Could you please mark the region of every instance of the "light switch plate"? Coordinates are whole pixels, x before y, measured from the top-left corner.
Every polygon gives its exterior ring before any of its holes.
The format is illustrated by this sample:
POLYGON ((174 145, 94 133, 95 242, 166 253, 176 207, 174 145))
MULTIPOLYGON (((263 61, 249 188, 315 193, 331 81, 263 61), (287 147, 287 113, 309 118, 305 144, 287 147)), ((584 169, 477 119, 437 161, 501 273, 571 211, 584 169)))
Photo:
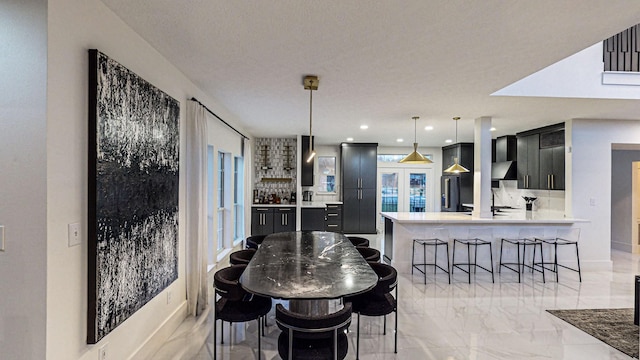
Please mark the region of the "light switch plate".
POLYGON ((0 251, 3 252, 5 251, 5 227, 0 225, 0 251))
POLYGON ((81 241, 81 230, 80 223, 73 223, 68 225, 68 246, 70 247, 78 245, 80 245, 81 241))

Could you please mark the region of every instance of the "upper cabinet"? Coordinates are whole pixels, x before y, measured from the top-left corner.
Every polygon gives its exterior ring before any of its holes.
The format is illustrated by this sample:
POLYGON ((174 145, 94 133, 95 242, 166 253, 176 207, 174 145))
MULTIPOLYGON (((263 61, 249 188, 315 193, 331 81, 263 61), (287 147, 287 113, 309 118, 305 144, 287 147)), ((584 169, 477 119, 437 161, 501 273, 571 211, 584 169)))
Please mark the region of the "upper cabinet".
POLYGON ((564 123, 554 125, 517 134, 517 150, 518 188, 523 189, 565 190, 565 168, 564 123))
POLYGON ((524 136, 517 136, 517 186, 521 189, 539 189, 539 134, 532 134, 524 136))

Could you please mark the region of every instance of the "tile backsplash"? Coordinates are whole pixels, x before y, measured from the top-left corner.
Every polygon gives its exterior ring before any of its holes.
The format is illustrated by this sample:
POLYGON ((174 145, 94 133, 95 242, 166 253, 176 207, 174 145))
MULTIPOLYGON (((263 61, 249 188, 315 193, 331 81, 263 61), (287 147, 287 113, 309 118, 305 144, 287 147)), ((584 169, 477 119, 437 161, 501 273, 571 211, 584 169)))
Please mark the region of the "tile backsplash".
POLYGON ((258 191, 259 196, 266 196, 274 194, 281 198, 285 197, 289 199, 291 193, 296 191, 297 163, 297 158, 296 154, 297 146, 297 140, 294 138, 255 138, 254 165, 254 183, 253 189, 258 191))
POLYGON ((511 206, 518 208, 525 208, 525 202, 522 196, 532 197, 536 197, 532 210, 544 210, 564 212, 565 208, 565 191, 561 190, 541 190, 517 189, 517 181, 500 181, 500 188, 492 188, 495 198, 495 205, 511 206))

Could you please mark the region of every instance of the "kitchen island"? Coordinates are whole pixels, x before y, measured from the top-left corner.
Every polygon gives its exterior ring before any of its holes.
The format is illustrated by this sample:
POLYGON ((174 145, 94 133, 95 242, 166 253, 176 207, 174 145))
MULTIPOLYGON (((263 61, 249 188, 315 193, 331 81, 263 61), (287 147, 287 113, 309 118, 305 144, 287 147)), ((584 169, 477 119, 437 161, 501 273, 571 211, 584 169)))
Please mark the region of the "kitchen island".
MULTIPOLYGON (((526 211, 519 209, 513 209, 508 211, 502 211, 489 218, 472 217, 469 213, 453 212, 429 212, 421 213, 399 212, 382 212, 385 222, 385 230, 383 252, 384 260, 393 265, 400 273, 410 273, 413 239, 424 237, 429 232, 429 228, 444 228, 448 230, 449 234, 450 251, 452 251, 453 238, 466 238, 470 228, 492 227, 494 240, 493 249, 495 270, 499 255, 501 238, 517 238, 521 229, 530 229, 541 237, 548 236, 555 233, 557 229, 578 226, 586 220, 565 217, 564 213, 548 211, 526 211)), ((505 257, 515 258, 515 248, 505 249, 505 257)), ((437 260, 447 262, 445 258, 437 260)), ((559 254, 559 259, 564 255, 559 254)), ((567 258, 570 263, 572 258, 567 258)), ((444 252, 440 254, 445 257, 444 252)))

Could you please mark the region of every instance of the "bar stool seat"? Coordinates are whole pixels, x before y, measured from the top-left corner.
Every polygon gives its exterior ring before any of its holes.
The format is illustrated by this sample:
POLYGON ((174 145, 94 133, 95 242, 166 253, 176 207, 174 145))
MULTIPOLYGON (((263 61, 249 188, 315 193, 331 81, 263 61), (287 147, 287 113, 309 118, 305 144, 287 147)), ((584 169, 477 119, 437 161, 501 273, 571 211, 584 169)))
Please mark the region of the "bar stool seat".
MULTIPOLYGON (((534 267, 541 267, 543 271, 546 270, 556 273, 556 282, 559 282, 559 267, 561 267, 578 273, 580 283, 581 281, 581 269, 580 265, 578 243, 580 235, 580 228, 572 228, 568 229, 564 229, 558 230, 555 237, 547 238, 535 238, 541 245, 542 250, 542 244, 548 245, 553 248, 553 262, 546 262, 542 261, 533 263, 534 267), (577 268, 574 268, 558 263, 558 246, 562 246, 567 245, 575 246, 575 251, 577 264, 577 268), (552 264, 552 267, 547 266, 552 264)), ((534 249, 534 260, 535 258, 535 247, 534 249)))
POLYGON ((413 239, 412 250, 412 266, 411 273, 413 273, 415 268, 424 275, 424 284, 426 284, 427 273, 427 266, 433 266, 435 276, 437 269, 440 269, 448 275, 448 282, 451 283, 449 255, 449 237, 448 230, 443 228, 436 228, 434 229, 430 229, 427 234, 424 235, 424 238, 417 238, 413 239), (444 246, 446 250, 446 269, 439 265, 438 264, 438 246, 444 246), (422 245, 423 251, 423 263, 416 263, 415 256, 415 249, 416 245, 422 245), (427 262, 426 246, 434 246, 434 259, 432 263, 427 262))
POLYGON ((491 272, 492 282, 495 283, 493 267, 492 245, 493 237, 493 231, 489 228, 470 228, 468 234, 468 238, 454 238, 453 247, 453 254, 451 271, 451 275, 453 275, 454 269, 457 268, 468 274, 468 282, 471 283, 471 277, 472 267, 475 274, 477 269, 477 267, 490 273, 491 272), (478 264, 478 246, 488 246, 490 258, 489 268, 487 268, 478 264), (460 262, 456 263, 455 259, 456 253, 456 243, 467 247, 467 262, 460 262), (474 256, 472 262, 471 253, 471 247, 474 247, 474 256))
POLYGON ((533 233, 530 229, 521 229, 517 238, 501 238, 499 265, 499 273, 501 273, 502 266, 518 274, 518 283, 521 283, 521 275, 524 271, 525 268, 542 273, 543 284, 545 281, 544 268, 538 268, 534 266, 535 261, 536 247, 540 246, 540 261, 544 262, 542 250, 542 243, 535 240, 533 233), (505 242, 507 244, 515 245, 517 256, 517 262, 511 262, 503 261, 503 255, 505 242), (530 265, 526 263, 526 248, 533 245, 534 249, 534 257, 530 265), (517 266, 517 268, 513 268, 512 266, 517 266), (521 254, 521 248, 522 250, 522 257, 521 254))

